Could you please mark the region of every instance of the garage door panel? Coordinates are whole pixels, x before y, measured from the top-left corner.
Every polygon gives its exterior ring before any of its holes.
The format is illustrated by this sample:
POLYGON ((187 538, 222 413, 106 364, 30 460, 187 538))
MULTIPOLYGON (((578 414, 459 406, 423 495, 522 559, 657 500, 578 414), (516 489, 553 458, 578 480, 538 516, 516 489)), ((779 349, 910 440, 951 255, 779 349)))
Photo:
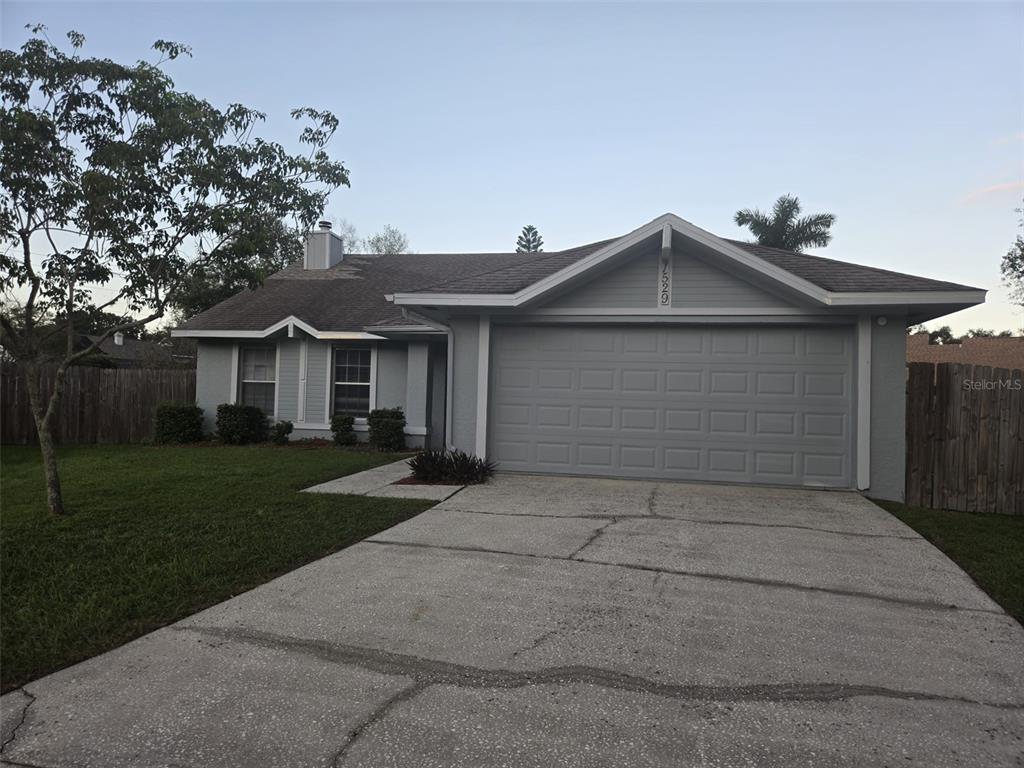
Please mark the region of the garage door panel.
POLYGON ((672 439, 671 432, 691 432, 726 438, 732 436, 764 437, 783 442, 788 438, 815 444, 829 444, 845 448, 850 436, 848 412, 836 407, 829 411, 803 402, 779 411, 777 403, 769 409, 755 408, 736 400, 691 408, 650 404, 644 401, 624 402, 613 406, 597 400, 592 403, 564 399, 539 404, 526 401, 506 401, 494 406, 491 425, 505 435, 520 432, 525 436, 537 430, 548 433, 565 433, 569 438, 575 431, 600 432, 655 432, 651 439, 672 439))
POLYGON ((852 333, 844 328, 638 328, 494 326, 489 453, 503 469, 669 479, 849 486, 851 474, 852 333), (544 333, 556 337, 542 344, 544 333))

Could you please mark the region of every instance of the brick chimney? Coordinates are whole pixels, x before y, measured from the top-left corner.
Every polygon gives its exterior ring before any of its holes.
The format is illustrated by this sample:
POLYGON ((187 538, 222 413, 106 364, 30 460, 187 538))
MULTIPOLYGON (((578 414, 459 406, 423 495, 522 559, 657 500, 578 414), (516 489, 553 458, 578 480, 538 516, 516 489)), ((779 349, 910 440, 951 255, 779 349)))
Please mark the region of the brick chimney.
POLYGON ((332 226, 329 221, 321 220, 317 229, 307 234, 305 242, 304 257, 304 270, 322 270, 331 268, 343 260, 344 251, 342 238, 332 232, 332 226))

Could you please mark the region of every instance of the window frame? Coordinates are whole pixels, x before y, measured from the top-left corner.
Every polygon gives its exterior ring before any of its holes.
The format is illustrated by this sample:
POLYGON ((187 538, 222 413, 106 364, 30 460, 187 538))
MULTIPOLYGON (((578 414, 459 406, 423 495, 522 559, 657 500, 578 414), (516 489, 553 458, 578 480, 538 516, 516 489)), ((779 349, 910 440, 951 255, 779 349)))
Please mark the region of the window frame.
POLYGON ((273 412, 265 414, 267 418, 276 420, 279 407, 280 356, 277 344, 245 344, 238 346, 238 353, 236 369, 237 382, 235 402, 240 404, 244 403, 243 393, 245 384, 272 384, 274 388, 273 401, 273 412), (245 358, 246 352, 255 350, 267 350, 272 351, 274 359, 272 380, 250 380, 244 378, 245 358))
POLYGON ((368 404, 366 416, 353 416, 356 425, 366 425, 368 415, 376 408, 377 370, 377 348, 376 344, 344 343, 333 343, 330 349, 330 357, 328 369, 328 396, 327 423, 329 424, 335 414, 336 390, 336 385, 353 386, 366 386, 368 390, 368 404), (368 351, 370 356, 369 365, 369 382, 340 381, 336 379, 337 361, 337 353, 340 350, 368 351))

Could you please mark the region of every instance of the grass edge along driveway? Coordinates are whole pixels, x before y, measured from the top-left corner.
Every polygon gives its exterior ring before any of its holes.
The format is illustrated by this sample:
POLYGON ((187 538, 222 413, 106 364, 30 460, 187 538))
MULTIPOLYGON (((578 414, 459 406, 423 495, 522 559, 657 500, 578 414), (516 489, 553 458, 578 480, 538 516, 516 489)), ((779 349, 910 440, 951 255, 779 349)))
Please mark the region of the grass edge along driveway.
POLYGON ((872 500, 928 540, 967 573, 982 589, 1019 622, 1024 626, 1024 517, 999 514, 987 514, 918 508, 895 502, 872 500))
POLYGON ((60 448, 67 516, 60 518, 47 513, 39 453, 35 447, 3 446, 0 450, 0 682, 4 691, 110 649, 336 551, 418 514, 434 502, 300 493, 301 488, 399 459, 394 455, 340 449, 333 446, 268 446, 78 446, 60 448))

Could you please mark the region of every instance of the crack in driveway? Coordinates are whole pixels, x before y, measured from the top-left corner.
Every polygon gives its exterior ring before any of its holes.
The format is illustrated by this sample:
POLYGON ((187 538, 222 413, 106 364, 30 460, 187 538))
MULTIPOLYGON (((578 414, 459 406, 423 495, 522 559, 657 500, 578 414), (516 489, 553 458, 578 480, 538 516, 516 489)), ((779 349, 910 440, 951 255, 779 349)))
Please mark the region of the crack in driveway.
MULTIPOLYGON (((474 509, 446 508, 431 511, 510 517, 542 518, 552 520, 609 520, 615 522, 627 520, 656 520, 672 522, 682 522, 701 525, 747 527, 802 530, 845 537, 877 539, 892 539, 925 542, 924 538, 916 534, 909 535, 869 533, 787 523, 770 523, 734 520, 715 520, 676 516, 657 513, 641 514, 618 514, 590 513, 570 515, 555 515, 538 513, 485 511, 474 509)), ((652 492, 649 504, 656 493, 652 492)))
MULTIPOLYGON (((501 555, 620 568, 638 571, 704 579, 772 588, 777 588, 873 600, 926 610, 941 611, 957 611, 998 615, 1005 615, 1002 610, 964 607, 958 605, 884 595, 864 591, 806 585, 793 582, 666 568, 633 563, 596 560, 577 556, 580 550, 592 543, 596 536, 592 536, 586 544, 570 556, 546 555, 478 547, 367 539, 360 543, 382 546, 392 546, 423 549, 431 549, 501 555)), ((597 534, 609 526, 603 526, 597 534)))
POLYGON ((345 757, 366 730, 385 718, 394 707, 413 698, 428 687, 429 683, 416 681, 411 685, 407 686, 390 697, 378 707, 374 709, 368 717, 349 732, 345 741, 332 758, 331 765, 335 768, 341 764, 345 757))
POLYGON ((27 699, 23 706, 19 719, 14 725, 9 735, 0 744, 0 754, 15 740, 18 730, 24 725, 29 710, 36 700, 36 696, 22 686, 11 693, 19 693, 27 699))
POLYGON ((618 522, 618 518, 607 518, 607 522, 595 529, 584 543, 569 555, 567 559, 574 559, 585 549, 596 541, 607 528, 618 522))
POLYGON ((669 683, 621 672, 584 665, 566 665, 527 670, 490 669, 368 647, 281 635, 252 629, 192 625, 170 627, 174 631, 196 633, 260 647, 307 655, 323 661, 352 665, 388 676, 409 678, 414 682, 379 707, 357 731, 382 718, 394 705, 410 698, 427 686, 440 685, 479 689, 516 689, 529 686, 582 684, 679 700, 732 703, 755 702, 832 702, 867 696, 914 701, 944 702, 982 706, 1005 710, 1024 710, 1024 703, 990 702, 971 698, 876 686, 839 683, 793 683, 738 685, 718 685, 669 683))

